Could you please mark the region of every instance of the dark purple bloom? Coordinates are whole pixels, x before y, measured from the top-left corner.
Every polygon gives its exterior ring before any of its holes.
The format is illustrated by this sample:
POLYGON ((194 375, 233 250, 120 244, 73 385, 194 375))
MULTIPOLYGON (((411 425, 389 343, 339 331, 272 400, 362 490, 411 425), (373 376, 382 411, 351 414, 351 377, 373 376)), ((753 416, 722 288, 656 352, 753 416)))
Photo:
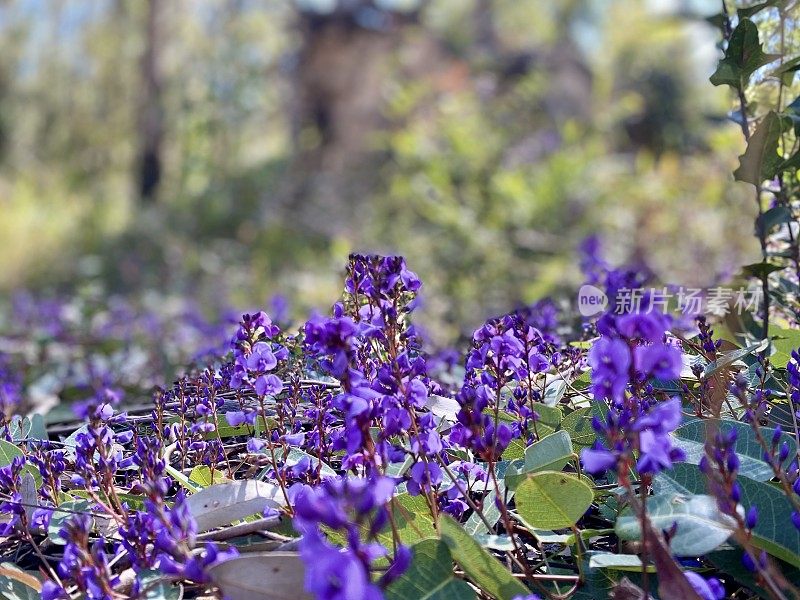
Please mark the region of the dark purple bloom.
POLYGON ((635 351, 635 360, 637 370, 645 374, 654 376, 660 379, 674 379, 680 376, 682 361, 680 350, 672 346, 658 342, 650 345, 637 347, 635 351))
POLYGON ((262 395, 278 395, 283 389, 283 382, 275 374, 271 374, 267 375, 262 375, 256 378, 254 386, 257 394, 262 395))
POLYGON ((691 571, 685 571, 685 576, 699 596, 704 600, 722 600, 725 596, 725 590, 721 583, 715 578, 705 579, 698 574, 691 571))
POLYGON ((616 455, 602 447, 602 445, 596 444, 593 448, 584 448, 581 452, 581 461, 586 471, 593 474, 599 474, 609 470, 615 469, 618 460, 616 455))

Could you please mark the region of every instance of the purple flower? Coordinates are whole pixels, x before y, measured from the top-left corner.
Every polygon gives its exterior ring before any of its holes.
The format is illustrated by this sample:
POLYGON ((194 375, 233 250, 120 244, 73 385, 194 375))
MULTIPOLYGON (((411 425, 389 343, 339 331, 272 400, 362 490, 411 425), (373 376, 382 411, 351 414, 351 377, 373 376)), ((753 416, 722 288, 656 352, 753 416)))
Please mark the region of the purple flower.
POLYGON ((725 596, 725 590, 721 583, 715 578, 705 579, 698 574, 687 570, 684 574, 686 578, 700 597, 704 600, 722 600, 725 596))
POLYGON ((596 398, 620 399, 628 384, 628 370, 631 363, 630 351, 627 344, 621 340, 602 337, 591 348, 588 359, 592 369, 592 377, 593 391, 596 398))
POLYGON ((371 582, 372 562, 388 554, 388 550, 376 541, 375 537, 388 525, 389 519, 385 504, 392 496, 395 485, 392 479, 385 477, 366 478, 327 478, 316 488, 305 487, 295 494, 295 526, 303 535, 300 545, 301 556, 306 564, 306 589, 321 600, 335 599, 346 600, 354 598, 382 599, 381 588, 403 573, 411 561, 407 549, 398 550, 388 570, 377 585, 371 582), (327 542, 321 530, 320 525, 345 532, 345 548, 336 548, 327 542))
POLYGON ((680 376, 682 364, 681 353, 679 349, 672 346, 666 345, 659 342, 650 345, 637 347, 635 351, 635 360, 637 370, 645 374, 654 376, 660 379, 674 379, 680 376))
POLYGON ((257 394, 262 395, 271 395, 273 396, 279 394, 283 389, 283 382, 275 374, 270 374, 268 375, 262 375, 257 378, 255 382, 255 389, 257 394))
POLYGON ((685 454, 682 450, 672 447, 670 438, 668 434, 660 434, 650 429, 640 432, 640 457, 637 463, 637 468, 640 473, 657 473, 665 469, 671 468, 673 463, 678 461, 685 460, 685 454))
POLYGON ((659 403, 647 413, 637 419, 632 428, 634 431, 640 431, 647 428, 652 429, 661 434, 673 431, 679 426, 682 420, 682 408, 680 398, 676 396, 667 401, 659 403))
POLYGON ((746 518, 745 522, 748 529, 754 529, 757 523, 758 519, 758 510, 757 506, 753 505, 748 510, 746 514, 746 518))
POLYGON ((252 348, 251 352, 246 360, 246 365, 249 370, 256 371, 269 371, 273 369, 277 366, 277 360, 269 344, 265 342, 257 342, 252 348))
POLYGON ((615 469, 618 460, 616 455, 602 447, 598 442, 593 448, 584 448, 581 452, 581 461, 586 471, 592 474, 601 474, 608 470, 615 469))
POLYGON ((41 595, 42 600, 64 600, 69 598, 69 596, 64 588, 52 581, 48 580, 42 584, 41 595))
POLYGON ((245 413, 242 411, 230 411, 225 414, 225 418, 227 422, 230 426, 236 427, 241 425, 245 423, 246 417, 245 413))
POLYGON ((425 463, 421 461, 414 464, 410 471, 410 479, 407 484, 409 494, 414 496, 418 495, 422 492, 428 492, 434 487, 440 484, 442 480, 442 475, 441 470, 437 464, 432 462, 425 463))
POLYGON ((625 337, 631 340, 640 340, 646 342, 658 343, 662 341, 666 327, 665 319, 663 315, 653 312, 648 313, 636 313, 624 314, 617 319, 617 330, 625 337))

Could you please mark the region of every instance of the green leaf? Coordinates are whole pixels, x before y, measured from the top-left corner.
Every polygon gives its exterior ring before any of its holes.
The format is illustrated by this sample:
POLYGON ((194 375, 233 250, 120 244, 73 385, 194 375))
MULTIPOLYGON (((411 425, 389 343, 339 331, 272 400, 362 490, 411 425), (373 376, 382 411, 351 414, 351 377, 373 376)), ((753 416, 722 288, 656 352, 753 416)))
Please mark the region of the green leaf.
POLYGON ((66 545, 66 540, 61 537, 60 532, 66 521, 77 515, 76 512, 89 512, 90 503, 86 500, 74 500, 60 503, 59 508, 68 510, 61 510, 55 509, 51 516, 48 527, 48 538, 50 542, 59 545, 66 545))
MULTIPOLYGON (((656 530, 667 530, 677 523, 677 530, 670 540, 670 546, 673 553, 679 556, 700 556, 712 551, 725 542, 735 528, 735 521, 731 518, 721 514, 713 497, 706 495, 687 495, 676 493, 669 493, 648 497, 647 502, 647 510, 649 518, 656 530)), ((627 507, 619 517, 614 528, 621 540, 641 540, 640 518, 627 507)))
MULTIPOLYGON (((500 510, 496 505, 497 492, 493 488, 484 498, 482 504, 482 512, 484 517, 489 524, 493 526, 498 522, 501 516, 500 510)), ((467 531, 471 534, 489 533, 486 525, 477 513, 473 513, 467 520, 464 526, 467 531)), ((506 494, 506 487, 504 481, 498 481, 498 488, 501 495, 506 494)), ((509 489, 507 499, 510 500, 513 496, 514 492, 509 489)))
MULTIPOLYGON (((424 496, 412 496, 408 494, 398 494, 388 503, 392 514, 392 518, 399 541, 407 546, 412 546, 424 540, 437 538, 438 534, 424 496)), ((377 534, 377 541, 389 548, 394 547, 394 534, 390 523, 377 534)), ((325 528, 325 533, 330 541, 338 546, 345 546, 347 541, 341 532, 325 528)), ((362 539, 366 540, 370 536, 369 523, 364 523, 361 527, 362 539)), ((379 559, 377 564, 385 563, 385 559, 379 559)), ((387 562, 381 566, 388 566, 387 562)))
POLYGON ((774 354, 770 358, 770 362, 776 367, 785 368, 790 359, 791 352, 796 349, 800 348, 800 330, 794 329, 786 329, 770 326, 770 335, 776 334, 778 338, 771 341, 775 350, 774 354))
POLYGON ((588 406, 576 410, 566 415, 560 425, 561 429, 568 432, 572 441, 573 445, 579 448, 589 447, 596 441, 596 434, 592 426, 592 408, 588 406))
POLYGON ((513 463, 506 472, 505 481, 508 488, 514 490, 524 480, 528 473, 547 470, 554 471, 560 471, 573 456, 574 452, 569 434, 565 431, 557 431, 543 438, 528 447, 524 452, 525 460, 520 470, 513 463))
POLYGON ((6 600, 38 600, 40 597, 41 586, 40 575, 24 571, 12 563, 6 562, 0 563, 0 597, 6 600))
POLYGON ((514 547, 513 540, 507 535, 497 535, 485 533, 479 533, 472 536, 481 546, 494 550, 505 551, 513 551, 514 547))
POLYGON ((183 595, 181 586, 172 584, 165 574, 157 570, 151 569, 139 571, 137 578, 140 584, 140 589, 145 590, 143 597, 148 600, 179 600, 183 595))
POLYGON ((756 219, 756 233, 766 235, 775 227, 782 224, 787 223, 792 221, 792 214, 786 206, 781 205, 770 208, 756 219))
POLYGON ((406 600, 412 598, 422 600, 474 600, 476 596, 472 588, 464 581, 456 578, 453 573, 453 562, 450 551, 444 542, 434 539, 421 541, 412 547, 413 559, 408 569, 402 576, 386 588, 385 593, 386 600, 406 600))
POLYGON ((18 416, 13 417, 9 428, 12 440, 15 442, 26 440, 47 440, 48 436, 44 419, 41 414, 34 414, 29 417, 22 418, 18 416))
MULTIPOLYGON (((6 466, 10 464, 14 458, 25 456, 22 450, 14 444, 4 440, 0 440, 0 467, 6 466)), ((29 463, 23 466, 22 471, 24 473, 30 473, 34 479, 37 488, 42 485, 42 477, 37 467, 29 463)))
MULTIPOLYGON (((563 534, 559 534, 552 531, 534 529, 518 515, 514 514, 515 518, 518 518, 531 532, 539 542, 549 544, 555 544, 570 545, 574 544, 577 539, 575 533, 563 534)), ((584 529, 579 531, 581 539, 586 540, 595 537, 604 536, 614 532, 614 529, 584 529)))
POLYGON ((782 270, 785 267, 767 262, 763 261, 761 262, 745 265, 741 269, 743 275, 760 279, 762 279, 772 273, 782 270))
POLYGON ((710 363, 705 367, 703 375, 707 378, 722 369, 732 364, 738 360, 752 353, 763 350, 768 344, 767 340, 762 340, 745 348, 741 348, 725 354, 715 361, 710 363))
POLYGON ((17 457, 24 457, 23 451, 15 445, 5 440, 0 440, 0 467, 10 465, 13 459, 17 457))
POLYGON ((402 477, 413 464, 413 457, 409 455, 402 461, 389 463, 386 467, 385 474, 390 477, 402 477))
POLYGON ((567 388, 566 382, 562 379, 559 379, 554 381, 546 387, 543 399, 543 403, 552 407, 557 405, 563 397, 567 388))
POLYGON ((83 425, 71 433, 68 437, 64 439, 63 443, 65 447, 70 447, 73 451, 77 444, 77 438, 80 434, 88 432, 88 425, 83 425))
MULTIPOLYGON (((436 537, 437 535, 433 520, 429 508, 422 495, 414 496, 404 493, 394 497, 390 504, 392 514, 396 529, 401 542, 407 545, 411 545, 422 540, 436 537)), ((381 542, 388 547, 392 547, 393 539, 392 529, 388 527, 377 536, 381 542)))
POLYGON ((591 384, 591 369, 590 369, 580 374, 577 378, 572 381, 572 387, 580 391, 586 390, 591 384))
POLYGON ((785 160, 777 152, 781 133, 791 126, 790 119, 778 116, 774 111, 770 111, 760 122, 751 136, 744 154, 739 156, 740 165, 734 172, 735 179, 758 186, 765 180, 774 177, 778 170, 779 165, 785 160))
MULTIPOLYGON (((800 168, 800 150, 792 156, 784 161, 780 163, 776 169, 776 174, 787 170, 800 168)), ((798 119, 798 123, 795 123, 795 128, 797 129, 799 121, 798 119)))
POLYGON ((795 72, 800 70, 800 56, 797 56, 785 62, 773 70, 770 74, 772 76, 779 76, 785 73, 791 72, 795 72))
POLYGON ((549 434, 553 433, 559 426, 563 418, 563 412, 558 406, 548 406, 543 403, 532 403, 531 408, 539 415, 539 419, 533 424, 532 428, 536 434, 540 439, 549 434))
POLYGON ((728 85, 738 89, 743 87, 748 77, 760 67, 780 57, 776 55, 768 55, 763 52, 756 25, 747 18, 741 20, 732 34, 723 59, 721 59, 715 72, 710 78, 711 83, 716 86, 723 85, 728 85))
POLYGON ((203 488, 189 479, 189 478, 176 468, 170 465, 166 465, 165 469, 168 475, 169 475, 184 488, 192 492, 197 492, 203 488))
POLYGON ((563 414, 560 408, 548 406, 543 403, 532 403, 532 409, 539 415, 539 419, 536 424, 537 426, 544 425, 554 430, 559 426, 563 418, 563 414))
POLYGON ((523 458, 526 450, 524 443, 521 439, 518 438, 512 439, 505 451, 502 454, 502 459, 511 461, 514 460, 519 460, 523 458))
POLYGON ((498 600, 512 600, 517 596, 526 596, 530 594, 530 590, 513 576, 506 567, 485 550, 468 534, 464 530, 461 525, 448 515, 442 515, 439 522, 442 540, 447 544, 455 561, 459 564, 469 579, 482 590, 498 600))
POLYGON ((574 453, 570 436, 566 431, 558 431, 545 437, 531 445, 525 451, 525 469, 529 472, 548 470, 558 471, 567 463, 574 453))
MULTIPOLYGON (((589 561, 589 566, 591 569, 598 568, 603 568, 615 570, 641 572, 642 570, 642 563, 639 556, 630 554, 618 554, 607 552, 596 552, 591 555, 589 561)), ((655 567, 648 564, 647 571, 651 573, 655 573, 655 567)))
POLYGON ((565 473, 553 472, 543 472, 531 475, 518 485, 515 499, 517 511, 530 524, 537 529, 558 529, 572 526, 582 517, 593 501, 593 493, 591 487, 578 478, 565 473))
MULTIPOLYGON (((755 504, 758 508, 759 518, 751 539, 752 544, 800 569, 800 532, 791 525, 792 506, 781 490, 767 483, 755 481, 741 475, 738 480, 742 493, 741 503, 745 511, 755 504)), ((706 492, 706 479, 697 466, 685 463, 675 464, 671 470, 660 473, 654 478, 654 490, 658 493, 664 493, 669 491, 687 494, 701 494, 706 492)))
MULTIPOLYGON (((752 428, 747 424, 731 420, 704 420, 696 419, 682 425, 675 430, 674 446, 683 450, 687 455, 686 462, 693 464, 698 464, 705 453, 705 442, 710 432, 717 426, 721 433, 728 434, 732 431, 736 431, 736 441, 734 449, 740 460, 739 474, 758 481, 769 481, 773 476, 773 469, 762 460, 763 451, 752 428)), ((786 465, 796 453, 796 443, 792 436, 785 433, 781 435, 781 441, 786 441, 790 448, 790 458, 787 458, 786 465)), ((774 430, 762 426, 761 431, 766 441, 770 444, 774 430)))
POLYGON ((189 480, 204 488, 214 484, 213 476, 209 467, 205 465, 198 465, 193 468, 188 476, 189 480))

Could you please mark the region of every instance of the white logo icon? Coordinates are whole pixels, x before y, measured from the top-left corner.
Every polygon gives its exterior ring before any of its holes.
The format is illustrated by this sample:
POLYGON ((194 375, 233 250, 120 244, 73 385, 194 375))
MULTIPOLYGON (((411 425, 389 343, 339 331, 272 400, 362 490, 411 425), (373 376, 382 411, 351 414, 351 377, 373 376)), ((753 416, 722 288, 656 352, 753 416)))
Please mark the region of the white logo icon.
POLYGON ((602 312, 606 309, 608 302, 606 294, 601 290, 593 285, 585 284, 580 288, 578 296, 578 309, 581 315, 585 317, 590 317, 602 312))

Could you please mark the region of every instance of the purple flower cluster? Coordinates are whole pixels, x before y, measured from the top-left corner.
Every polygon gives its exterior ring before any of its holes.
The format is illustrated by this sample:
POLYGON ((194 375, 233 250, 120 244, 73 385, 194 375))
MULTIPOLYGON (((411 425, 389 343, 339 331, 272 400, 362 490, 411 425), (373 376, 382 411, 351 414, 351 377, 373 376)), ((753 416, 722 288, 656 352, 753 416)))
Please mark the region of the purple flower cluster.
POLYGON ((11 417, 21 402, 22 396, 22 382, 18 372, 12 369, 10 362, 5 354, 0 353, 0 424, 4 426, 6 438, 9 436, 8 427, 11 417))
POLYGON ((392 497, 395 485, 392 479, 385 477, 361 478, 328 478, 317 488, 306 488, 297 494, 295 508, 295 526, 303 536, 300 546, 301 555, 307 564, 315 567, 306 571, 306 589, 320 600, 349 600, 355 598, 367 600, 383 600, 382 589, 406 571, 411 559, 410 549, 400 545, 395 549, 388 568, 377 581, 373 581, 374 564, 379 558, 388 558, 389 550, 377 541, 377 534, 389 524, 389 514, 386 504, 392 497), (322 532, 322 525, 344 536, 344 547, 338 547, 331 544, 322 532))
POLYGON ((658 314, 624 314, 620 316, 607 313, 597 323, 603 335, 593 346, 589 354, 594 401, 603 403, 604 418, 593 418, 593 427, 606 441, 605 445, 599 442, 593 447, 582 451, 581 458, 585 469, 592 474, 616 468, 623 474, 634 462, 634 451, 639 453, 635 463, 639 473, 653 474, 671 467, 674 462, 684 459, 683 451, 672 446, 670 434, 682 421, 682 407, 680 397, 659 401, 649 381, 653 378, 667 380, 679 378, 682 362, 680 350, 674 345, 665 341, 666 318, 658 314))
MULTIPOLYGON (((92 527, 92 519, 87 515, 76 515, 66 522, 59 535, 67 541, 63 557, 58 567, 58 572, 61 577, 74 583, 90 600, 109 600, 115 597, 114 589, 119 583, 119 577, 112 572, 108 565, 109 559, 105 547, 105 541, 102 537, 93 542, 89 541, 92 527)), ((43 587, 42 596, 45 600, 52 600, 69 597, 65 588, 53 581, 46 581, 43 587)))
MULTIPOLYGON (((630 474, 635 470, 645 491, 656 475, 684 458, 671 436, 683 419, 683 399, 708 392, 706 380, 675 395, 667 392, 682 375, 682 346, 667 332, 675 324, 643 303, 641 313, 616 312, 618 290, 640 284, 645 275, 639 270, 611 271, 590 242, 584 262, 591 282, 607 289, 612 308, 581 331, 587 343, 564 344, 555 305, 547 301, 488 320, 474 332, 464 360, 450 351, 431 358, 422 349, 422 336, 411 322, 421 282, 400 257, 350 256, 342 300, 334 305, 331 317, 313 316, 296 336, 284 333, 264 312, 243 315, 226 356, 179 379, 169 390, 156 390, 151 416, 114 414, 120 396, 103 376, 95 379, 96 392, 78 408, 85 425, 70 440, 19 444, 23 455, 0 469, 4 533, 16 538, 38 533, 65 497, 88 498, 89 510, 66 521, 61 534, 65 554, 56 574, 44 583, 43 598, 63 598, 77 590, 89 599, 119 596, 119 572, 130 567, 137 576, 131 594, 136 595, 155 570, 165 579, 211 588, 209 568, 237 554, 206 541, 231 530, 199 534, 183 490, 210 473, 215 483, 224 464, 224 478, 268 481, 283 498, 285 509, 265 511, 264 528, 288 518, 302 537, 296 542, 306 566, 305 589, 319 600, 382 599, 388 587, 407 571, 412 557, 396 518, 412 504, 430 512, 423 525, 444 532, 442 512, 474 524, 489 535, 488 547, 507 553, 517 575, 532 583, 542 549, 520 532, 524 495, 521 479, 527 478, 528 456, 549 443, 533 445, 555 426, 542 418, 565 413, 588 419, 581 403, 589 394, 597 443, 581 452, 582 469, 591 474, 616 473, 607 479, 626 488, 635 509, 636 496, 630 474), (23 480, 34 465, 42 478, 32 528, 23 499, 23 480), (110 536, 91 515, 109 519, 117 530, 110 536), (577 383, 587 366, 592 370, 588 389, 577 383)), ((760 516, 755 505, 743 512, 735 429, 720 429, 709 439, 700 466, 721 513, 738 522, 746 565, 765 577, 769 574, 767 558, 747 545, 760 516)), ((768 419, 767 362, 756 364, 760 390, 740 375, 728 391, 742 402, 745 418, 756 430, 768 419)), ((800 477, 779 427, 763 441, 764 455, 783 487, 800 496, 800 477)), ((699 321, 699 343, 686 342, 704 358, 716 357, 720 346, 707 322, 699 321)), ((700 598, 718 600, 725 592, 717 579, 685 574, 700 598)), ((800 354, 787 364, 793 410, 800 405, 800 354)), ((569 444, 566 417, 549 441, 569 444)), ((570 451, 564 453, 567 471, 582 471, 570 451)), ((581 528, 595 513, 574 523, 581 528)), ((534 593, 517 599, 536 600, 534 593)))
POLYGON ((527 322, 520 313, 513 313, 487 322, 473 334, 472 347, 466 357, 466 373, 464 383, 456 398, 462 407, 458 414, 458 423, 448 438, 451 443, 468 447, 484 460, 497 460, 513 438, 522 437, 528 442, 535 441, 535 423, 539 418, 535 405, 541 398, 541 392, 535 383, 537 375, 549 369, 552 362, 559 362, 560 354, 550 351, 550 346, 540 331, 527 322), (511 396, 506 395, 513 385, 511 396))
POLYGON ((273 371, 277 368, 279 360, 285 360, 288 355, 286 348, 272 341, 280 332, 279 328, 274 324, 264 311, 257 313, 244 315, 236 334, 231 342, 234 352, 234 367, 230 382, 231 388, 238 389, 244 385, 253 390, 260 396, 279 394, 283 388, 283 382, 273 371))
POLYGON ((0 468, 0 491, 9 496, 8 500, 0 501, 0 513, 9 515, 9 519, 0 525, 0 535, 9 535, 17 529, 26 525, 26 513, 21 491, 21 476, 25 461, 24 457, 16 456, 11 460, 10 464, 0 468))

